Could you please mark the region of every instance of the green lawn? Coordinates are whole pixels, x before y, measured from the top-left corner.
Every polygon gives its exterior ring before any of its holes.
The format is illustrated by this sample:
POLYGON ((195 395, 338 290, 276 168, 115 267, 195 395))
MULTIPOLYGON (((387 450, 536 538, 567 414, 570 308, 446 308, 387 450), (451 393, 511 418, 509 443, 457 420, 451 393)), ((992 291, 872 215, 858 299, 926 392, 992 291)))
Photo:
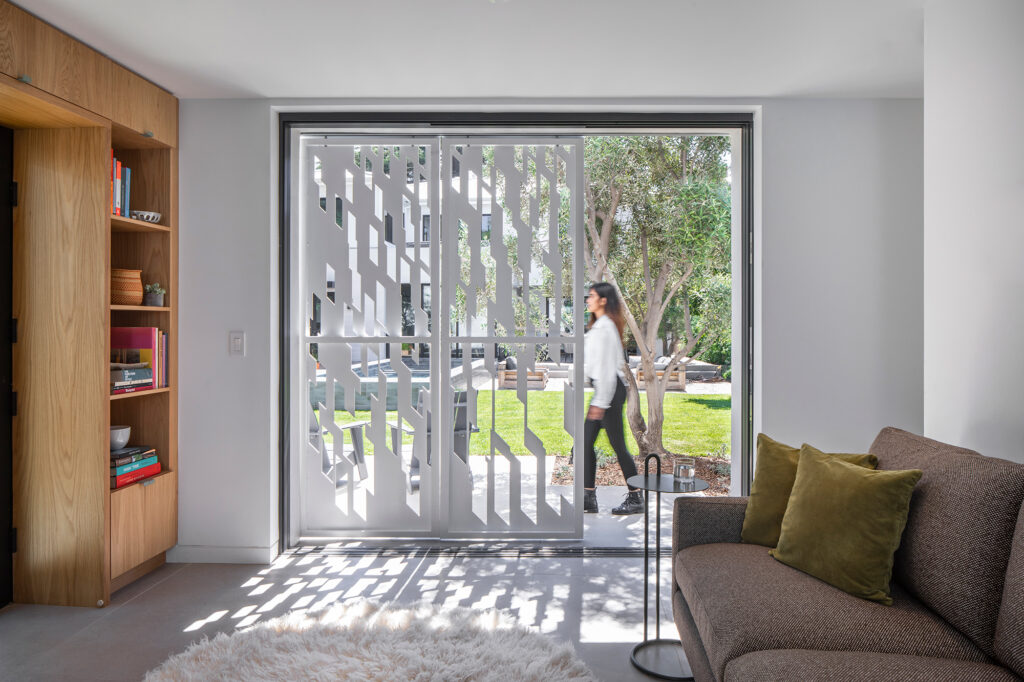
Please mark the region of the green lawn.
MULTIPOLYGON (((731 397, 727 395, 691 395, 683 393, 666 393, 665 400, 664 445, 670 452, 700 455, 718 451, 724 443, 727 453, 730 440, 731 397)), ((478 424, 481 430, 470 437, 470 453, 474 455, 489 455, 490 427, 493 401, 497 416, 495 428, 510 445, 514 454, 529 455, 524 445, 523 405, 518 401, 515 391, 506 390, 496 391, 483 390, 478 392, 478 424)), ((551 455, 567 455, 572 444, 570 437, 563 429, 563 393, 553 391, 533 391, 528 393, 529 420, 530 428, 541 440, 551 455)), ((355 420, 370 420, 370 411, 357 411, 354 417, 347 412, 339 410, 336 414, 336 423, 341 424, 355 420)), ((625 427, 628 447, 633 455, 640 454, 626 422, 625 427)), ((610 453, 611 448, 603 431, 596 446, 610 453)), ((366 440, 366 454, 373 454, 373 444, 366 440)), ((646 411, 646 393, 641 393, 642 410, 646 411)), ((412 436, 406 435, 403 440, 406 445, 412 443, 412 436)), ((388 421, 395 419, 396 413, 388 412, 388 421)), ((586 404, 591 392, 587 391, 586 404)))

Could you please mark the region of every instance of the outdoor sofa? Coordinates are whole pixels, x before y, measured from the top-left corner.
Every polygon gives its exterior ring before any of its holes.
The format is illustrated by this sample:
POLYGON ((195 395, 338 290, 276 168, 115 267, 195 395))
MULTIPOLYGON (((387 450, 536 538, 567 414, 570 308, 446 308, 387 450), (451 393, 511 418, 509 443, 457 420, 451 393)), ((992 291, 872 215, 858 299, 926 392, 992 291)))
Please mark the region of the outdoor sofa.
POLYGON ((747 498, 681 497, 675 503, 673 525, 673 614, 695 680, 979 680, 1019 680, 1024 673, 1024 517, 1020 514, 1024 492, 1024 465, 989 457, 890 427, 882 430, 869 450, 878 457, 878 469, 921 469, 924 473, 913 493, 907 524, 894 560, 891 607, 855 597, 773 559, 765 546, 740 543, 747 498))

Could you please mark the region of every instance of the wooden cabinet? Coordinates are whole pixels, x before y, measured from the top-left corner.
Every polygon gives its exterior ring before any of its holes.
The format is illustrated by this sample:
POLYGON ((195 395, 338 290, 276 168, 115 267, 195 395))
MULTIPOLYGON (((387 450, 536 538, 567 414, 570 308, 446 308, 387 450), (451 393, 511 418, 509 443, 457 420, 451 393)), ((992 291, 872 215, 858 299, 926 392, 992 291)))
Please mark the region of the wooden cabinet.
POLYGON ((123 67, 114 64, 112 78, 111 120, 120 124, 146 138, 155 140, 170 146, 177 146, 177 99, 168 93, 123 67))
POLYGON ((13 348, 13 389, 18 393, 18 413, 13 419, 13 514, 19 545, 13 559, 15 602, 103 607, 114 591, 160 565, 177 538, 177 101, 173 96, 6 1, 0 0, 0 125, 14 129, 14 180, 18 183, 19 205, 14 209, 13 310, 18 322, 18 339, 13 348), (167 387, 114 396, 110 395, 110 326, 156 327, 167 333, 167 387), (131 445, 152 445, 162 466, 159 475, 110 491, 109 425, 126 423, 132 427, 131 445), (110 305, 111 268, 141 269, 146 282, 159 282, 169 291, 162 307, 110 305), (111 154, 132 169, 132 208, 161 212, 159 225, 111 215, 111 154))
POLYGON ((110 116, 112 62, 106 57, 62 32, 9 3, 3 3, 0 7, 0 71, 12 77, 105 117, 110 116))
POLYGON ((177 505, 176 473, 170 472, 111 493, 111 516, 110 567, 111 578, 115 579, 146 561, 176 545, 177 505))
POLYGON ((0 3, 0 72, 102 116, 144 137, 172 147, 177 145, 177 99, 169 93, 68 35, 6 1, 0 3))

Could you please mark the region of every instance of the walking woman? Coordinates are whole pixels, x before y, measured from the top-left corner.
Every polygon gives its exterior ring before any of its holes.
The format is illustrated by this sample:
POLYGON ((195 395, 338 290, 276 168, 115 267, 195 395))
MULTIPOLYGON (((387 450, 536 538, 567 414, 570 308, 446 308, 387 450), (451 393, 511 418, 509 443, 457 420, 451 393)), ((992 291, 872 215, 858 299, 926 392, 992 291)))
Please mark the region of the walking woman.
MULTIPOLYGON (((596 457, 594 445, 601 428, 605 430, 625 479, 637 474, 636 466, 626 446, 623 427, 623 411, 626 395, 623 370, 624 356, 622 341, 624 318, 622 303, 614 287, 606 281, 592 284, 586 300, 587 308, 591 315, 590 327, 585 335, 584 354, 584 373, 591 379, 595 389, 587 413, 584 432, 585 443, 584 464, 584 513, 597 513, 598 508, 595 484, 596 478, 596 457)), ((630 487, 624 502, 612 510, 612 514, 621 515, 642 513, 644 500, 639 489, 630 487)))

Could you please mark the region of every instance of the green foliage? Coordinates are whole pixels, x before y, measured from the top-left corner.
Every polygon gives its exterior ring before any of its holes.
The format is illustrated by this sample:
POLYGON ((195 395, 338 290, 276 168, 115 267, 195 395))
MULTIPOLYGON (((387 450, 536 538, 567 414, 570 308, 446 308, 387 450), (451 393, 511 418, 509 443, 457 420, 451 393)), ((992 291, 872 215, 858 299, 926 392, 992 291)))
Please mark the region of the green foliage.
POLYGON ((157 282, 153 283, 147 284, 144 287, 144 292, 150 294, 164 295, 167 291, 157 282))

